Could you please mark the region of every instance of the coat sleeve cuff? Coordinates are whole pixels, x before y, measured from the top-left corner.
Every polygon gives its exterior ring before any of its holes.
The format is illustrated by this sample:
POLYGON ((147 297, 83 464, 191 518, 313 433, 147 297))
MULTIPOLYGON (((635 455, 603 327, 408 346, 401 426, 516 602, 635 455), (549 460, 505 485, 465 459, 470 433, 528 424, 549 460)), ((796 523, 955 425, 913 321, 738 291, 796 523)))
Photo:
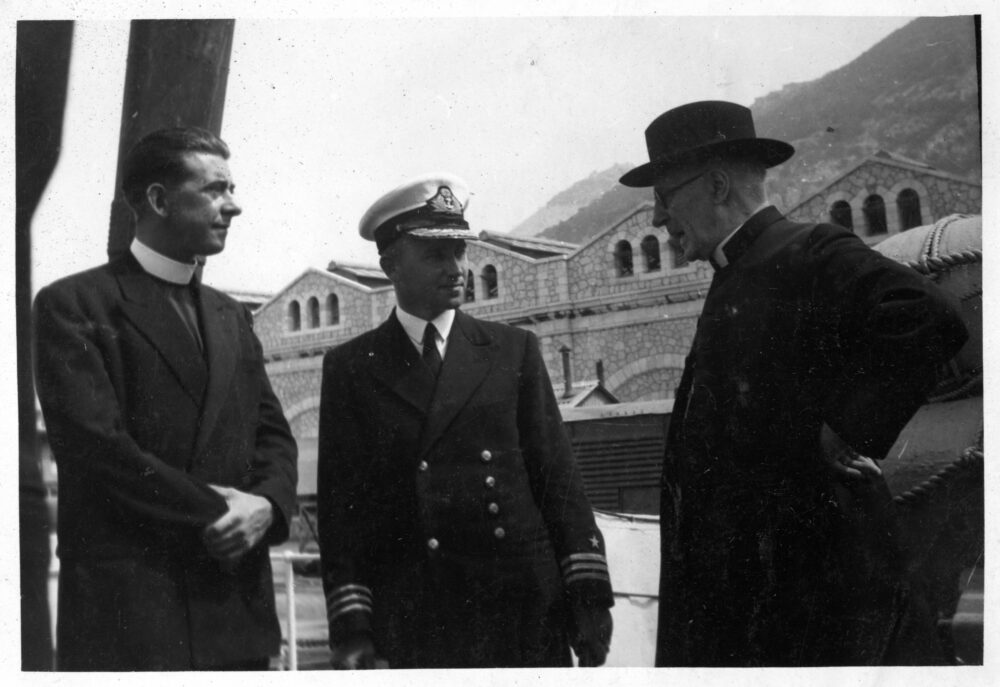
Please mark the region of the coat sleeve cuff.
POLYGON ((352 584, 346 584, 332 590, 326 594, 327 615, 330 631, 330 645, 337 645, 352 635, 371 632, 372 596, 370 589, 364 585, 352 584))
POLYGON ((597 553, 573 553, 559 561, 568 600, 571 605, 610 607, 614 604, 607 561, 604 555, 597 553))

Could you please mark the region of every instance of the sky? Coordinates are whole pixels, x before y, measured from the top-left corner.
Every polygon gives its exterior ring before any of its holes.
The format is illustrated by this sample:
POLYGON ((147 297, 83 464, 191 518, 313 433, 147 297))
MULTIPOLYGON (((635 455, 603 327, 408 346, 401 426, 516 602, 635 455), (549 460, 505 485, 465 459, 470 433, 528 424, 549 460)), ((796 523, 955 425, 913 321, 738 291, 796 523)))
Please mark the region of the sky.
MULTIPOLYGON (((225 252, 208 260, 205 282, 224 289, 278 291, 308 267, 324 268, 331 260, 376 264, 375 247, 359 238, 356 224, 367 207, 383 193, 418 174, 446 169, 465 179, 473 193, 466 216, 474 230, 508 231, 572 183, 614 164, 645 162, 643 129, 657 114, 687 101, 720 98, 746 104, 787 84, 815 79, 845 64, 911 19, 906 16, 663 16, 644 11, 643 16, 444 16, 427 14, 329 17, 290 13, 280 18, 237 15, 222 132, 232 151, 231 166, 243 214, 234 221, 225 252)), ((99 16, 76 21, 62 154, 33 222, 34 291, 58 277, 104 262, 114 180, 129 23, 126 18, 99 16)))

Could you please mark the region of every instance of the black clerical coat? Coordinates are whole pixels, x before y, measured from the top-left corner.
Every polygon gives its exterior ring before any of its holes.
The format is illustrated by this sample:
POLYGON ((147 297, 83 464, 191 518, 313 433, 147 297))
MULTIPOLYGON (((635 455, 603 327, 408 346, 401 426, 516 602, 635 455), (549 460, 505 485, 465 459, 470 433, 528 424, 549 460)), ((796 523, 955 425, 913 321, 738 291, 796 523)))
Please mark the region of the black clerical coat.
POLYGON ((34 309, 37 389, 58 471, 58 552, 60 560, 57 663, 62 670, 191 670, 258 660, 279 653, 280 637, 267 544, 285 540, 295 507, 296 445, 266 375, 260 346, 245 307, 209 286, 195 286, 201 306, 204 354, 154 279, 129 254, 114 262, 58 281, 38 292, 34 309), (269 498, 275 507, 275 521, 265 540, 231 568, 210 558, 201 539, 202 529, 227 511, 226 501, 208 485, 228 486, 269 498))
POLYGON ((919 596, 907 583, 895 538, 891 497, 881 477, 849 485, 832 480, 818 461, 820 426, 825 422, 860 453, 882 460, 899 432, 935 384, 935 369, 955 353, 967 336, 954 306, 926 277, 871 250, 855 235, 836 226, 791 223, 771 206, 755 214, 726 247, 732 263, 715 273, 675 400, 663 468, 661 512, 662 554, 657 665, 848 665, 935 661, 933 641, 919 649, 919 596))

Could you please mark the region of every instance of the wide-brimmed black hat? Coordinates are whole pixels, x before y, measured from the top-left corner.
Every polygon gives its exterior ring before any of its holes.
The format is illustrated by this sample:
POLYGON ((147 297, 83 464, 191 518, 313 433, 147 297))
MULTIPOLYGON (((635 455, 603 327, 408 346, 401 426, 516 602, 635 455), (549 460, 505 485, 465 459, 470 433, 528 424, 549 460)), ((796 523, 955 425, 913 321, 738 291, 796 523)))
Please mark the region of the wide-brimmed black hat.
POLYGON ((648 187, 672 168, 713 158, 751 158, 771 167, 787 160, 795 153, 791 144, 776 140, 757 137, 751 112, 747 107, 724 101, 701 101, 683 105, 668 111, 656 118, 644 131, 650 161, 631 170, 620 178, 620 183, 632 187, 648 187))

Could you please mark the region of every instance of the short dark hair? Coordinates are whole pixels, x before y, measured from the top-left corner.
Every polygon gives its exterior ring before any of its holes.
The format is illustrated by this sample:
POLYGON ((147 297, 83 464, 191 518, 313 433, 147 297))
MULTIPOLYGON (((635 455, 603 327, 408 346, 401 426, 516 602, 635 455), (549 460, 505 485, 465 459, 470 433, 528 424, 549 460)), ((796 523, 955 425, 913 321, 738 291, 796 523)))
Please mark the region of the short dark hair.
POLYGON ((186 173, 184 156, 189 153, 208 153, 228 159, 230 154, 228 145, 213 133, 199 127, 176 127, 155 131, 143 137, 128 152, 123 163, 122 190, 126 201, 134 212, 138 213, 144 204, 146 191, 150 184, 157 183, 171 184, 183 181, 186 173))

